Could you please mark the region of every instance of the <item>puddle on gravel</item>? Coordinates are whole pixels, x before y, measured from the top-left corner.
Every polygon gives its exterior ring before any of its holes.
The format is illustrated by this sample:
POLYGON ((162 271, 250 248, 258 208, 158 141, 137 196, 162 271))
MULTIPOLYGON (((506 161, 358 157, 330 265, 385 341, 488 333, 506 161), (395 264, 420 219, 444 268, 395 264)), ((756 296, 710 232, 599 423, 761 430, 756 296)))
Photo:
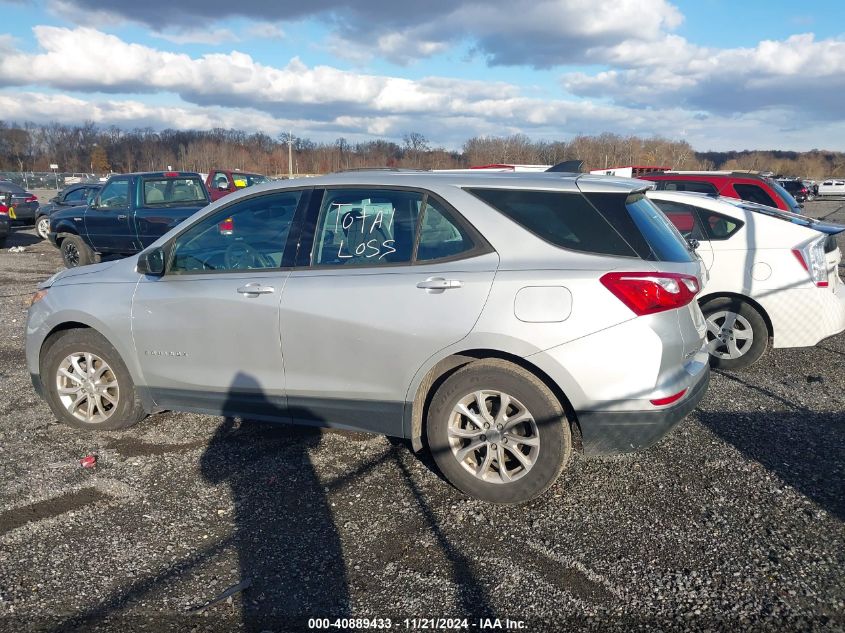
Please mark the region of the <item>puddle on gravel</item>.
POLYGON ((92 487, 82 489, 57 497, 10 510, 0 514, 0 535, 4 534, 28 523, 56 517, 67 512, 79 509, 102 500, 110 499, 109 496, 92 487))

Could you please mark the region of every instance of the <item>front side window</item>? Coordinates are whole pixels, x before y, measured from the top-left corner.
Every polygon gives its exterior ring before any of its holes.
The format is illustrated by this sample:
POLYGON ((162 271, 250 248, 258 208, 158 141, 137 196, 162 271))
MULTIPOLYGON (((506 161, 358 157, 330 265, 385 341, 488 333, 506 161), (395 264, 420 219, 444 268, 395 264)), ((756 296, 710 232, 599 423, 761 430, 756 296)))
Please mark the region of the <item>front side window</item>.
POLYGON ((199 203, 204 203, 208 201, 201 181, 197 177, 175 178, 162 177, 162 178, 143 179, 143 194, 145 206, 158 206, 199 203))
POLYGON ((213 179, 213 188, 220 190, 228 190, 229 186, 229 182, 228 178, 226 174, 222 172, 216 172, 213 179))
POLYGON ((181 274, 214 271, 234 271, 281 268, 285 246, 301 195, 301 191, 292 191, 249 199, 228 207, 200 220, 176 238, 173 245, 168 273, 181 274))
POLYGON ((66 203, 80 202, 84 200, 87 192, 86 188, 82 187, 74 190, 67 193, 64 199, 66 203))
POLYGON ((775 202, 760 186, 753 184, 745 184, 735 183, 733 186, 737 194, 741 199, 777 208, 777 204, 775 202))
POLYGON ((105 185, 100 193, 99 204, 99 208, 108 209, 124 209, 128 207, 129 203, 129 180, 125 178, 115 179, 105 185))
POLYGON ((368 189, 353 189, 349 190, 327 190, 324 195, 317 228, 312 262, 316 265, 378 265, 402 263, 410 263, 412 259, 417 222, 425 196, 421 192, 368 189))

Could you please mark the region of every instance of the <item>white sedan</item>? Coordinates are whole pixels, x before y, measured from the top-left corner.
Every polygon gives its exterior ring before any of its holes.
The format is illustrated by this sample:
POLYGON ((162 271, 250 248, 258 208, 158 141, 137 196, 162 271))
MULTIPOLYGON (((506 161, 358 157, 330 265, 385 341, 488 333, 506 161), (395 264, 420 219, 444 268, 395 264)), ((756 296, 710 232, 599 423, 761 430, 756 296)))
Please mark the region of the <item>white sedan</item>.
POLYGON ((835 235, 845 231, 845 227, 817 221, 804 216, 745 201, 702 194, 651 190, 647 195, 667 216, 686 238, 699 242, 696 249, 709 273, 709 280, 699 297, 699 303, 707 320, 709 347, 712 366, 734 369, 748 366, 761 357, 771 337, 773 347, 811 347, 823 339, 845 330, 845 285, 837 274, 841 256, 835 235))
POLYGON ((818 189, 818 196, 845 196, 845 180, 839 179, 828 179, 819 184, 818 189))

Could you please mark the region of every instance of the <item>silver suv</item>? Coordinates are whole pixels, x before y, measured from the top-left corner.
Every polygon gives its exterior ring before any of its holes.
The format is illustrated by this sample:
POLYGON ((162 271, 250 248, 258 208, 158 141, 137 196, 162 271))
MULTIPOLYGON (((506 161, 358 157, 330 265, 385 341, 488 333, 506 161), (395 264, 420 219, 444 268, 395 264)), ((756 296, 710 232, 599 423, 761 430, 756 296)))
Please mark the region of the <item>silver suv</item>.
POLYGON ((82 429, 120 429, 165 409, 362 430, 410 439, 416 451, 427 445, 444 475, 459 489, 478 498, 503 503, 523 502, 542 493, 554 482, 577 444, 588 454, 627 451, 653 444, 701 400, 709 380, 704 321, 695 299, 702 282, 698 260, 665 216, 643 196, 644 182, 573 174, 488 174, 367 171, 259 185, 207 206, 136 257, 64 271, 40 285, 28 314, 27 360, 34 384, 59 419, 82 429))

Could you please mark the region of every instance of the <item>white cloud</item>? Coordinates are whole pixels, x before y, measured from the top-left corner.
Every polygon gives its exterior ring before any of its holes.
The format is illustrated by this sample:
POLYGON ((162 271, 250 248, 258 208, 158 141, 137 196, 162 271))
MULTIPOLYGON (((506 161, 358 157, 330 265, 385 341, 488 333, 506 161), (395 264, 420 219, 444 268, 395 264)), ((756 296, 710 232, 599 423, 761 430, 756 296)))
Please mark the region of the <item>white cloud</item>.
POLYGON ((681 105, 689 109, 721 113, 751 112, 772 108, 790 108, 805 119, 841 119, 841 105, 845 96, 845 39, 816 40, 812 34, 799 34, 780 41, 766 40, 751 48, 717 49, 697 47, 676 36, 667 38, 649 54, 643 48, 619 46, 614 49, 614 61, 627 68, 599 72, 594 74, 570 73, 563 77, 564 87, 575 95, 611 98, 619 104, 656 106, 681 105))
POLYGON ((270 3, 260 0, 242 0, 236 4, 221 0, 181 0, 175 4, 167 0, 112 0, 104 11, 101 0, 50 0, 63 16, 76 19, 91 12, 101 20, 123 19, 144 24, 157 31, 161 28, 161 16, 166 14, 168 26, 193 28, 197 22, 223 24, 235 17, 267 22, 288 22, 306 19, 322 21, 334 27, 333 40, 342 40, 341 54, 346 58, 364 59, 368 55, 379 55, 401 64, 440 53, 460 42, 467 42, 496 64, 523 64, 545 67, 586 60, 585 51, 597 51, 620 42, 646 42, 658 40, 681 23, 683 16, 668 0, 477 0, 429 0, 425 3, 372 0, 315 0, 309 3, 298 0, 280 0, 270 3))

